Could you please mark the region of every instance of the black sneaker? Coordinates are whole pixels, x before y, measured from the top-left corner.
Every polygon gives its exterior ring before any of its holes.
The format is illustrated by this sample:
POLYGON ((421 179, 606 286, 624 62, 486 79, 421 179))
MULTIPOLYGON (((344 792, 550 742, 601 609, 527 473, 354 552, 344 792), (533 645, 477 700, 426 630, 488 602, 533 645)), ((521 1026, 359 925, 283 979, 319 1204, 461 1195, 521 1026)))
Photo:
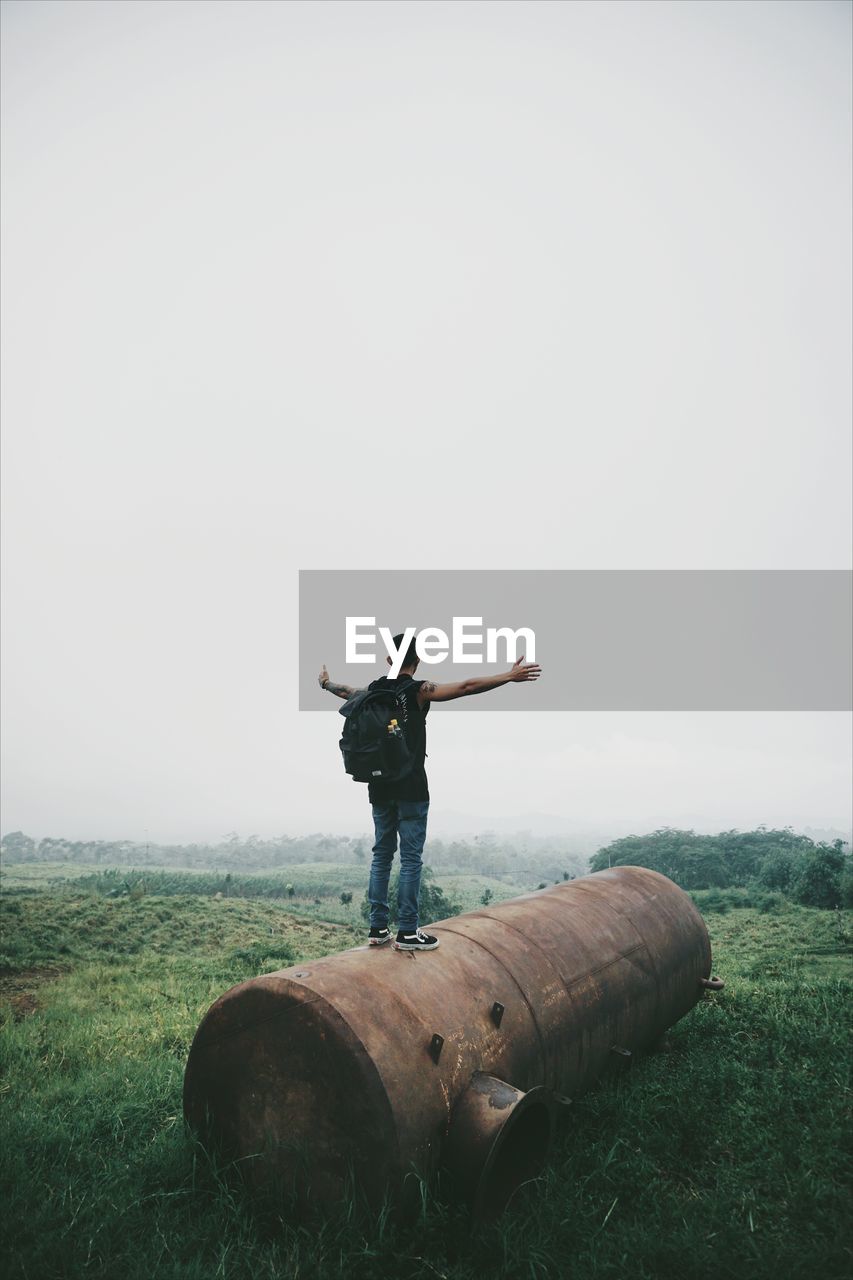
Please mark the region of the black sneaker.
POLYGON ((372 927, 369 932, 368 939, 368 945, 373 946, 379 946, 388 943, 391 939, 390 931, 387 927, 381 928, 372 927))
POLYGON ((395 949, 406 951, 427 951, 435 949, 439 946, 439 940, 434 936, 425 933, 419 929, 411 933, 399 931, 394 942, 395 949))

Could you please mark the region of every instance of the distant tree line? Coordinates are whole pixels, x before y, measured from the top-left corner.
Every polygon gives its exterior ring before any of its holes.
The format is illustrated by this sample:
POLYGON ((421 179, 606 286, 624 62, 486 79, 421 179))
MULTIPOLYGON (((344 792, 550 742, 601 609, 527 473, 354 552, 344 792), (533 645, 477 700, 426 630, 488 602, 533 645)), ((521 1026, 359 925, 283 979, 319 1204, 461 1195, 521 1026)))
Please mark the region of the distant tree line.
MULTIPOLYGON (((219 842, 173 845, 128 841, 75 841, 50 837, 37 841, 18 830, 3 836, 0 852, 8 863, 50 862, 109 867, 149 867, 191 870, 246 872, 270 871, 296 864, 316 863, 368 865, 371 857, 371 840, 362 836, 326 835, 320 832, 304 836, 284 835, 265 840, 254 834, 244 839, 231 832, 219 842)), ((567 870, 572 875, 584 874, 588 859, 571 838, 539 838, 528 835, 502 839, 487 831, 468 840, 429 839, 425 851, 425 862, 437 870, 454 871, 520 880, 546 878, 551 881, 562 877, 567 870)))
POLYGON ((828 908, 853 905, 853 860, 844 841, 817 842, 788 828, 770 829, 762 826, 750 832, 725 831, 713 836, 669 827, 641 836, 632 835, 614 841, 601 849, 590 859, 590 871, 625 865, 643 866, 661 872, 688 891, 737 888, 749 888, 782 894, 804 905, 828 908))
POLYGON ((0 851, 9 862, 59 862, 91 865, 168 867, 207 870, 221 868, 248 871, 269 870, 295 863, 312 862, 365 862, 370 853, 365 839, 319 833, 302 836, 283 835, 265 841, 255 834, 244 838, 233 832, 214 843, 168 844, 122 840, 73 841, 63 838, 46 837, 38 842, 18 830, 3 836, 0 851))
MULTIPOLYGON (((817 842, 788 828, 770 829, 763 826, 748 832, 729 830, 711 836, 667 826, 644 835, 631 835, 615 840, 587 859, 573 840, 525 835, 501 839, 490 831, 466 840, 428 840, 424 862, 439 873, 453 871, 506 879, 516 883, 536 880, 543 884, 614 866, 639 864, 661 872, 690 892, 744 887, 781 894, 805 905, 828 907, 853 904, 853 871, 849 849, 841 840, 817 842)), ((367 837, 326 835, 282 836, 264 840, 255 834, 244 839, 232 832, 216 843, 172 845, 126 841, 71 841, 61 838, 34 839, 19 831, 4 835, 0 849, 4 860, 11 863, 46 862, 93 866, 215 871, 233 874, 276 870, 303 863, 368 865, 371 854, 367 837)))

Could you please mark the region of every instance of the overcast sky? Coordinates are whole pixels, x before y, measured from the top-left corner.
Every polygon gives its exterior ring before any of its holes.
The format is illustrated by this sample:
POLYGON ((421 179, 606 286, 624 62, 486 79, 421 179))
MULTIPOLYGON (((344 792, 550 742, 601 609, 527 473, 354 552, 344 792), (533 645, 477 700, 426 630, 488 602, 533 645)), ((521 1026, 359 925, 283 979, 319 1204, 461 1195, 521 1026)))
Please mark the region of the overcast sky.
MULTIPOLYGON (((212 839, 226 832, 360 831, 369 825, 365 791, 344 776, 337 747, 340 716, 297 712, 297 664, 325 659, 297 652, 297 571, 301 568, 849 568, 851 519, 851 6, 830 0, 747 3, 209 3, 11 2, 3 4, 4 761, 4 829, 81 838, 212 839)), ((850 826, 851 718, 848 714, 626 714, 459 716, 438 706, 429 717, 433 831, 452 813, 496 825, 533 813, 573 823, 850 826)))

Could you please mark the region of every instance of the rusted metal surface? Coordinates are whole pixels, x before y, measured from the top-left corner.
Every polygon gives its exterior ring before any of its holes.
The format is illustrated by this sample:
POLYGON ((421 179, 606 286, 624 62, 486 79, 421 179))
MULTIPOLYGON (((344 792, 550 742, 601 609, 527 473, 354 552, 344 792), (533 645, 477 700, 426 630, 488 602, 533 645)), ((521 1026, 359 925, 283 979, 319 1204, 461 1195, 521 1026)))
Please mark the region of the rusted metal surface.
POLYGON ((242 983, 215 1002, 197 1031, 187 1066, 183 1100, 188 1121, 218 1144, 258 1183, 277 1178, 314 1204, 339 1200, 351 1175, 373 1203, 404 1188, 409 1174, 430 1178, 442 1162, 453 1166, 476 1211, 495 1210, 512 1190, 512 1162, 526 1175, 545 1158, 551 1125, 544 1118, 550 1093, 574 1097, 590 1086, 614 1058, 650 1046, 697 1003, 712 970, 708 931, 690 898, 667 878, 643 868, 621 866, 429 926, 442 943, 437 951, 421 955, 365 946, 242 983), (504 1117, 499 1098, 510 1099, 504 1117))
POLYGON ((475 1072, 453 1107, 447 1136, 442 1151, 442 1159, 477 1219, 495 1216, 501 1212, 517 1189, 539 1174, 546 1159, 552 1136, 555 1100, 549 1089, 539 1086, 525 1093, 483 1072, 475 1072))

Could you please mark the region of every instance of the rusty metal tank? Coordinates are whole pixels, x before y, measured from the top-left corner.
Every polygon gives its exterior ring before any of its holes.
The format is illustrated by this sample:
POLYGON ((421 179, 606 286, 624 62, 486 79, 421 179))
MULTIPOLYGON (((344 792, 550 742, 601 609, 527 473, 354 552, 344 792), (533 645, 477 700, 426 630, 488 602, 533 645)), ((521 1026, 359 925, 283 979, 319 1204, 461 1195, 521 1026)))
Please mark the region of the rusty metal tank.
POLYGON ((621 866, 430 925, 441 941, 438 951, 418 954, 365 946, 240 983, 217 1000, 202 1022, 191 1046, 184 1083, 184 1111, 191 1126, 237 1161, 254 1184, 279 1182, 313 1204, 335 1203, 354 1182, 373 1204, 398 1196, 417 1179, 429 1179, 441 1165, 451 1168, 477 1216, 498 1213, 519 1185, 540 1172, 549 1148, 555 1095, 574 1097, 594 1083, 616 1052, 624 1055, 649 1046, 693 1007, 711 980, 711 951, 706 927, 689 896, 664 876, 645 868, 621 866))

